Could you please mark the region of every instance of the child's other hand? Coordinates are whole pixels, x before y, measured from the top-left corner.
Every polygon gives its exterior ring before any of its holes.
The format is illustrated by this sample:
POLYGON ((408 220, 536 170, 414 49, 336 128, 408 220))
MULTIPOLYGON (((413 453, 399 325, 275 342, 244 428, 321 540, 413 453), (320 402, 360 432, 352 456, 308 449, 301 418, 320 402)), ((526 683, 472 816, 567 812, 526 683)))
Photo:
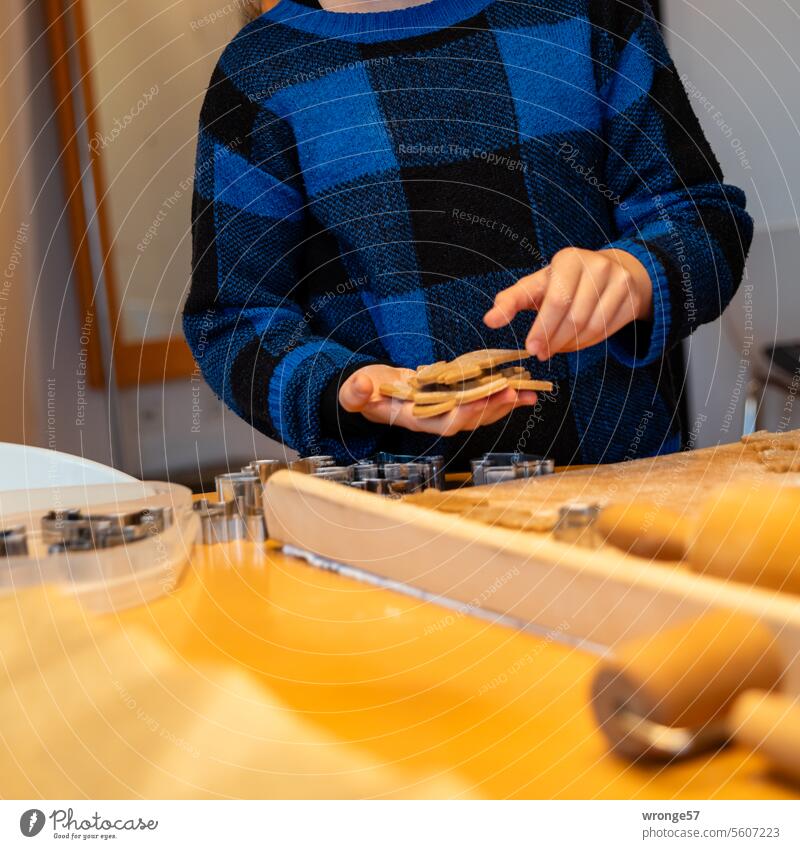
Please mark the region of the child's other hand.
POLYGON ((339 403, 346 411, 360 413, 371 422, 402 427, 412 431, 449 436, 462 431, 471 431, 483 426, 491 424, 507 416, 516 408, 535 405, 537 400, 536 392, 507 389, 485 399, 460 406, 445 414, 430 419, 417 419, 412 414, 412 403, 382 396, 379 391, 380 384, 406 380, 415 373, 411 370, 376 364, 367 366, 355 372, 341 387, 339 393, 339 403))
POLYGON ((488 327, 495 329, 505 326, 522 310, 538 310, 538 314, 527 337, 525 346, 529 353, 544 361, 558 353, 575 351, 597 344, 635 320, 649 320, 652 316, 652 283, 646 269, 632 254, 619 250, 593 251, 568 247, 556 254, 549 266, 519 281, 496 296, 493 308, 486 313, 484 321, 488 327))

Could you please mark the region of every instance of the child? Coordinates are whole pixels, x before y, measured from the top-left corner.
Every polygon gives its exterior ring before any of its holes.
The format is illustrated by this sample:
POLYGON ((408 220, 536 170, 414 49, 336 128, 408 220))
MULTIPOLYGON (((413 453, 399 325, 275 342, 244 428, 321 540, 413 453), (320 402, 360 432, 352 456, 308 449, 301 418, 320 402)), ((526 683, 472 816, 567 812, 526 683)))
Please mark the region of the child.
POLYGON ((194 274, 183 318, 186 335, 209 384, 235 411, 258 429, 304 454, 329 453, 344 463, 379 450, 442 454, 459 465, 489 450, 547 454, 561 464, 607 462, 679 449, 676 384, 668 367, 668 353, 700 325, 718 318, 740 283, 753 229, 742 190, 723 184, 720 168, 692 110, 647 3, 642 0, 430 0, 419 3, 359 0, 283 0, 243 29, 225 51, 213 75, 201 114, 193 218, 194 274), (556 382, 552 395, 506 392, 433 419, 416 420, 408 403, 382 398, 376 388, 417 366, 483 348, 528 348, 533 375, 556 382))

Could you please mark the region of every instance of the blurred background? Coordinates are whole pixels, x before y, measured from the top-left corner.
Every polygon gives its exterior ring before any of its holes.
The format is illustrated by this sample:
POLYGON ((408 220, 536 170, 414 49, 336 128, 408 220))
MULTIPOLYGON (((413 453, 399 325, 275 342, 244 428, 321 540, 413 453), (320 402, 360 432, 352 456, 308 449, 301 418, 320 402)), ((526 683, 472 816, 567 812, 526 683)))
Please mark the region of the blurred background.
MULTIPOLYGON (((284 451, 228 412, 207 388, 182 339, 179 318, 189 279, 189 218, 197 115, 216 57, 243 22, 252 0, 4 0, 0 40, 0 276, 0 352, 2 371, 0 441, 23 442, 86 456, 141 477, 171 479, 195 485, 254 457, 280 456, 284 451)), ((800 194, 800 0, 662 0, 659 7, 666 38, 693 104, 729 181, 746 189, 757 233, 739 296, 720 321, 701 330, 686 343, 688 427, 694 447, 732 441, 754 426, 784 429, 800 424, 793 407, 800 380, 800 355, 791 343, 800 339, 800 245, 796 199, 800 194)))

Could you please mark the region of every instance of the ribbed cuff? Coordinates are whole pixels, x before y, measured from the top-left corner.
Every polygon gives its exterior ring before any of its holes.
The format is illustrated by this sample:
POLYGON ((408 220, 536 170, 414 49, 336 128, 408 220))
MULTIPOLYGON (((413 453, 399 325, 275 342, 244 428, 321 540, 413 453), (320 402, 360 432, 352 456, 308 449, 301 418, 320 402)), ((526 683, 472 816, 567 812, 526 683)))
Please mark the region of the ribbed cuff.
POLYGON ((653 364, 663 356, 668 342, 671 322, 670 311, 670 295, 667 275, 661 262, 645 243, 632 239, 625 239, 607 245, 602 249, 626 251, 640 261, 649 273, 653 289, 653 318, 649 321, 636 321, 626 326, 609 338, 609 351, 622 364, 631 368, 637 368, 653 364))
POLYGON ((320 401, 322 392, 345 368, 365 366, 374 362, 373 358, 357 354, 329 339, 313 338, 304 344, 284 355, 273 371, 268 385, 267 400, 271 422, 281 441, 303 454, 334 453, 320 450, 321 441, 325 438, 322 431, 320 401))

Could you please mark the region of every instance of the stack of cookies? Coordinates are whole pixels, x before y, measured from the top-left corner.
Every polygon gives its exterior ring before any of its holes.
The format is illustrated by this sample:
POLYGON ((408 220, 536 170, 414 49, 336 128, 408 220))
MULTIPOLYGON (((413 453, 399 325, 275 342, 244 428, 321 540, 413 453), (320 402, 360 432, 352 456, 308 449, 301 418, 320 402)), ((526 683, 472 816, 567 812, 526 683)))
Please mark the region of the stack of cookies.
POLYGON ((511 365, 531 356, 524 350, 502 350, 495 349, 467 353, 449 362, 441 362, 418 367, 415 374, 406 381, 380 385, 380 393, 386 396, 413 402, 413 415, 419 418, 431 418, 449 412, 458 406, 487 398, 508 388, 517 390, 552 391, 553 384, 547 381, 533 380, 530 373, 519 365, 511 365))

